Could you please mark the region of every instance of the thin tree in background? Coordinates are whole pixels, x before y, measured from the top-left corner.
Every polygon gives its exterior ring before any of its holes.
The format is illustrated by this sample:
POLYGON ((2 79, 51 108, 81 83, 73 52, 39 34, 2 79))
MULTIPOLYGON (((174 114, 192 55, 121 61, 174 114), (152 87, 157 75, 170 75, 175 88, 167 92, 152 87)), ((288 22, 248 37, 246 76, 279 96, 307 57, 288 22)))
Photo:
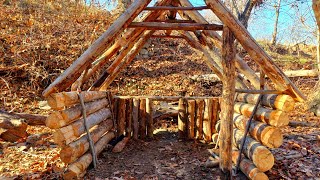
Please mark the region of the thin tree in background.
POLYGON ((277 40, 278 26, 279 16, 280 14, 281 0, 278 0, 278 2, 276 6, 275 4, 276 13, 276 17, 274 27, 274 31, 272 36, 271 45, 274 45, 272 46, 276 45, 277 40))
POLYGON ((317 46, 317 62, 318 66, 319 76, 320 78, 320 1, 318 0, 313 0, 313 9, 316 19, 318 25, 317 40, 318 45, 317 46))

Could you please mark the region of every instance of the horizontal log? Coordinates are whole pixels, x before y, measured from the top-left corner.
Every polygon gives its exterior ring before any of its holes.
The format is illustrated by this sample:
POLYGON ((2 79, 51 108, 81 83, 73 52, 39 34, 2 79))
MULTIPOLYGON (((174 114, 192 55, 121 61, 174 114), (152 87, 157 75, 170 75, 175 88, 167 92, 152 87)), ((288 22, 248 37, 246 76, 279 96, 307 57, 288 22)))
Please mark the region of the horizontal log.
POLYGON ((156 6, 152 7, 147 7, 143 10, 152 11, 154 10, 161 11, 167 10, 172 11, 176 11, 180 10, 185 11, 203 10, 208 9, 208 7, 207 6, 191 7, 181 7, 165 6, 156 6))
POLYGON ((192 23, 168 23, 150 22, 134 22, 129 25, 129 28, 145 28, 148 30, 183 30, 187 31, 202 30, 210 30, 221 31, 223 27, 223 25, 211 24, 192 23))
MULTIPOLYGON (((47 101, 49 105, 52 109, 58 110, 62 109, 66 106, 71 106, 76 104, 80 104, 80 100, 77 92, 73 91, 74 92, 65 92, 50 94, 51 95, 47 97, 47 101)), ((82 97, 83 95, 84 102, 87 102, 99 99, 104 98, 107 96, 106 92, 102 91, 84 91, 86 92, 81 92, 82 97)))
POLYGON ((219 97, 205 96, 187 96, 189 97, 181 96, 114 96, 114 98, 127 99, 131 98, 140 99, 150 99, 154 101, 179 101, 180 97, 181 98, 188 100, 194 100, 201 99, 199 100, 210 99, 219 99, 219 97))
MULTIPOLYGON (((263 97, 261 103, 264 106, 269 107, 275 109, 277 109, 288 112, 294 109, 295 102, 293 98, 288 95, 282 95, 270 94, 266 94, 268 95, 263 95, 263 97)), ((253 94, 241 93, 236 96, 236 100, 242 102, 248 103, 250 104, 254 104, 256 103, 259 96, 258 94, 253 94)))
POLYGON ((0 110, 0 116, 6 115, 12 117, 13 119, 17 118, 20 119, 20 118, 25 120, 26 123, 31 126, 45 125, 45 122, 47 118, 47 116, 34 114, 19 113, 15 113, 9 112, 11 113, 4 111, 0 110))
MULTIPOLYGON (((278 127, 285 126, 289 124, 289 118, 287 114, 283 111, 267 109, 262 107, 259 107, 257 110, 255 117, 255 119, 268 124, 272 126, 278 127)), ((237 102, 236 104, 235 102, 234 108, 235 112, 243 115, 248 117, 252 114, 254 107, 254 105, 243 103, 237 102)))
MULTIPOLYGON (((65 179, 78 179, 82 177, 85 173, 86 169, 88 168, 91 163, 93 158, 92 157, 91 152, 88 152, 82 156, 76 161, 68 166, 67 170, 64 172, 63 177, 65 179)), ((109 132, 103 136, 95 145, 94 149, 95 149, 97 155, 101 153, 103 149, 107 146, 111 139, 113 139, 115 136, 114 132, 109 132)))
MULTIPOLYGON (((57 111, 53 111, 48 117, 46 121, 46 126, 52 129, 55 129, 63 127, 71 123, 82 116, 82 107, 81 105, 77 105, 68 109, 57 111)), ((108 104, 108 100, 106 99, 99 99, 99 100, 86 103, 85 102, 85 106, 86 114, 89 115, 107 106, 108 104)))
MULTIPOLYGON (((87 135, 84 135, 76 141, 73 142, 69 144, 69 145, 62 148, 59 154, 60 158, 63 162, 68 164, 75 161, 89 150, 89 144, 87 135)), ((104 121, 90 129, 90 134, 93 142, 95 143, 108 131, 112 129, 113 125, 113 121, 109 119, 109 120, 104 121)), ((108 133, 106 137, 107 139, 108 137, 109 141, 114 137, 114 133, 108 133)))
POLYGON ((169 35, 152 35, 151 38, 164 38, 179 39, 184 39, 184 37, 183 36, 169 35))
POLYGON ((12 116, 8 114, 0 114, 0 138, 6 141, 13 142, 15 142, 22 138, 23 138, 27 137, 27 133, 26 131, 27 127, 27 123, 24 120, 24 119, 17 118, 16 116, 12 116))
POLYGON ((243 89, 236 89, 237 94, 238 93, 242 93, 257 94, 264 94, 262 95, 269 94, 283 94, 282 92, 275 90, 259 90, 243 89))
MULTIPOLYGON (((85 128, 83 123, 83 119, 80 119, 67 126, 61 128, 56 130, 56 131, 53 135, 54 142, 60 146, 64 146, 67 145, 73 141, 78 138, 84 133, 85 133, 85 128)), ((104 108, 88 116, 87 117, 87 124, 89 129, 93 127, 94 125, 98 124, 104 120, 105 120, 111 117, 111 112, 108 108, 104 108)))
MULTIPOLYGON (((246 139, 243 152, 246 156, 246 157, 250 159, 253 163, 260 171, 265 172, 269 170, 273 167, 274 163, 274 157, 272 153, 264 146, 250 137, 248 136, 247 135, 246 139)), ((233 142, 236 147, 240 149, 240 145, 242 141, 244 134, 244 132, 238 129, 234 129, 233 142)))
POLYGON ((130 139, 129 137, 126 137, 124 138, 119 142, 116 144, 112 150, 113 153, 118 153, 122 152, 124 148, 130 139))

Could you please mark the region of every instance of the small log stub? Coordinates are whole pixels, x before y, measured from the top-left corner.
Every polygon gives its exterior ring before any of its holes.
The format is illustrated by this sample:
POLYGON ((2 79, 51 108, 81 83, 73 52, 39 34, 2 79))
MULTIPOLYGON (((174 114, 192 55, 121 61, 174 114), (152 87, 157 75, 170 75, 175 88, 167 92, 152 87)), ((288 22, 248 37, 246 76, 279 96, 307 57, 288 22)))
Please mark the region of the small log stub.
POLYGON ((132 3, 124 13, 109 27, 107 31, 103 33, 104 34, 98 38, 84 53, 61 75, 51 84, 42 93, 44 97, 48 97, 52 93, 63 90, 68 87, 81 75, 82 71, 86 69, 103 51, 105 48, 105 46, 111 44, 112 41, 121 34, 124 30, 139 14, 152 0, 140 0, 132 3))
POLYGON ((217 132, 215 128, 215 126, 219 118, 219 114, 220 108, 219 99, 215 98, 217 99, 213 99, 212 115, 211 130, 212 133, 216 133, 217 132))
POLYGON ((139 117, 139 132, 140 138, 141 140, 145 140, 146 134, 146 99, 140 99, 139 117))
MULTIPOLYGON (((79 137, 84 133, 85 133, 85 129, 83 124, 83 120, 82 118, 78 120, 69 125, 56 130, 56 131, 53 135, 54 142, 60 146, 64 146, 67 145, 79 137)), ((88 116, 87 117, 87 124, 89 128, 90 128, 106 119, 110 118, 111 117, 111 113, 109 109, 105 108, 104 108, 88 116)))
POLYGON ((132 112, 133 120, 133 139, 137 140, 139 136, 139 114, 140 100, 136 98, 134 98, 133 101, 133 108, 132 112))
POLYGON ((188 100, 188 106, 187 104, 188 109, 188 113, 187 111, 188 117, 188 123, 187 121, 188 127, 188 138, 190 139, 194 139, 195 137, 195 125, 196 109, 195 111, 196 101, 194 100, 188 100))
POLYGON ((119 99, 118 111, 117 120, 117 125, 118 123, 117 130, 117 136, 119 136, 124 135, 125 131, 126 123, 125 125, 126 119, 126 99, 119 99))
POLYGON ((204 107, 204 100, 198 99, 196 101, 196 125, 195 129, 196 133, 196 139, 200 140, 203 139, 203 123, 204 107))
MULTIPOLYGON (((89 143, 88 140, 87 135, 83 135, 82 137, 66 146, 61 149, 60 154, 60 158, 64 163, 68 163, 68 164, 75 161, 76 160, 88 151, 89 147, 89 143)), ((103 134, 112 129, 113 125, 113 121, 109 119, 109 120, 104 121, 98 125, 97 125, 90 129, 90 134, 93 141, 95 143, 101 138, 103 134)), ((107 138, 111 140, 114 136, 114 134, 113 133, 109 133, 107 137, 107 138)))
POLYGON ((179 98, 178 109, 178 124, 179 138, 183 138, 181 139, 188 137, 186 136, 187 134, 187 114, 186 110, 187 110, 186 100, 182 98, 180 100, 179 98))
MULTIPOLYGON (((293 98, 291 96, 287 95, 267 94, 269 95, 263 95, 263 97, 261 103, 264 107, 265 106, 275 109, 281 110, 286 112, 290 111, 294 109, 295 102, 293 98)), ((238 101, 247 103, 251 104, 255 104, 256 103, 259 96, 259 94, 255 94, 239 93, 236 98, 237 100, 238 101)))
POLYGON ((133 100, 134 99, 130 98, 126 100, 126 135, 127 137, 131 137, 132 136, 133 126, 133 112, 132 114, 133 108, 133 100))
POLYGON ((249 54, 254 61, 261 67, 266 74, 274 83, 276 89, 282 92, 285 92, 299 101, 304 101, 306 98, 290 80, 280 69, 272 60, 270 56, 262 49, 250 34, 247 30, 241 23, 225 6, 221 1, 217 0, 205 0, 207 5, 223 23, 226 26, 228 26, 244 49, 246 49, 249 54))
MULTIPOLYGON (((71 92, 64 92, 51 94, 46 98, 49 105, 52 109, 57 110, 63 109, 66 106, 71 106, 76 104, 80 104, 80 100, 77 92, 73 91, 71 92)), ((100 91, 84 91, 86 92, 81 92, 82 97, 84 98, 84 102, 94 101, 95 100, 99 99, 104 98, 107 96, 106 92, 100 91)))
MULTIPOLYGON (((283 112, 283 111, 267 109, 262 107, 259 107, 257 110, 255 117, 256 119, 260 121, 276 127, 278 127, 285 126, 289 124, 289 118, 287 114, 288 113, 283 112)), ((238 103, 235 103, 234 108, 235 112, 241 114, 245 116, 250 117, 251 114, 254 108, 254 105, 243 103, 238 103)))
MULTIPOLYGON (((264 145, 270 148, 277 148, 281 146, 283 142, 283 134, 282 134, 280 129, 275 127, 270 126, 264 123, 262 123, 258 121, 252 120, 250 127, 249 132, 252 137, 258 141, 259 141, 264 145)), ((235 112, 233 122, 234 120, 234 124, 238 129, 242 130, 245 130, 245 128, 249 120, 248 118, 242 115, 236 113, 235 112)))
MULTIPOLYGON (((92 161, 92 157, 91 152, 88 152, 82 156, 76 161, 69 165, 66 171, 63 175, 63 178, 66 179, 78 179, 82 177, 85 173, 86 169, 88 168, 92 161)), ((110 140, 114 138, 115 136, 114 132, 109 132, 102 137, 100 139, 95 145, 95 147, 94 147, 97 154, 97 155, 101 153, 102 151, 107 145, 110 141, 110 140)))
POLYGON ((153 101, 151 99, 147 98, 146 101, 146 112, 147 128, 147 134, 149 138, 153 138, 153 133, 154 129, 153 124, 154 124, 153 117, 153 101))
POLYGON ((207 142, 211 142, 212 134, 211 128, 212 124, 212 114, 213 100, 211 99, 206 99, 205 102, 205 108, 203 121, 203 125, 204 139, 207 142))
MULTIPOLYGON (((264 146, 250 137, 248 136, 246 139, 244 146, 244 150, 243 152, 254 164, 260 171, 265 172, 269 170, 273 167, 274 163, 274 157, 272 153, 264 146)), ((244 136, 244 132, 238 129, 234 129, 233 142, 236 147, 240 149, 240 145, 243 137, 244 136)))
MULTIPOLYGON (((57 111, 53 111, 48 117, 46 121, 46 126, 52 129, 55 129, 63 127, 71 123, 77 119, 81 117, 82 111, 81 113, 82 109, 81 105, 77 105, 68 109, 57 111)), ((108 104, 108 100, 104 98, 96 101, 85 103, 85 108, 87 115, 89 115, 107 106, 108 104)))
POLYGON ((219 139, 220 155, 221 159, 220 164, 220 168, 223 173, 224 177, 222 178, 231 179, 232 171, 232 161, 231 157, 232 151, 232 141, 233 127, 232 116, 234 112, 234 107, 233 109, 234 104, 235 88, 235 58, 236 50, 234 44, 235 39, 233 34, 229 28, 229 27, 225 26, 223 30, 222 60, 223 75, 223 88, 222 99, 221 108, 222 106, 221 113, 222 114, 221 121, 221 130, 219 139))

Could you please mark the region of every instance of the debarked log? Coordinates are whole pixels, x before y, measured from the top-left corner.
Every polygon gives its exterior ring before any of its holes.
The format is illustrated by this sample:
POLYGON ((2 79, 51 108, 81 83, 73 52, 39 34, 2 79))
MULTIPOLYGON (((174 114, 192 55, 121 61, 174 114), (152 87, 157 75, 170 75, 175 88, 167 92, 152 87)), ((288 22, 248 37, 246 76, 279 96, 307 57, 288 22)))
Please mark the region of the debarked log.
MULTIPOLYGON (((67 145, 73 141, 78 138, 84 133, 85 133, 85 129, 83 119, 80 119, 65 127, 56 130, 56 131, 53 135, 54 142, 60 146, 64 146, 67 145)), ((108 108, 104 108, 92 114, 87 117, 87 122, 88 128, 90 128, 99 123, 111 117, 111 112, 108 108)))
MULTIPOLYGON (((66 126, 67 125, 72 122, 81 117, 82 111, 82 107, 81 105, 77 105, 68 109, 57 111, 53 111, 48 117, 46 121, 46 126, 50 128, 55 129, 66 126)), ((108 104, 108 100, 104 98, 99 100, 87 103, 85 103, 85 106, 86 114, 89 115, 107 106, 108 104)))
MULTIPOLYGON (((63 175, 63 178, 66 179, 74 179, 81 178, 84 174, 84 173, 89 166, 92 161, 92 157, 91 152, 88 152, 82 156, 76 161, 68 166, 67 170, 66 171, 63 175)), ((114 132, 109 132, 102 137, 100 139, 95 145, 94 149, 95 149, 97 155, 101 153, 102 151, 107 145, 110 141, 110 140, 114 138, 115 136, 114 132)))
MULTIPOLYGON (((80 100, 78 94, 79 93, 74 91, 72 92, 64 92, 51 94, 47 97, 47 101, 49 105, 52 109, 58 110, 62 109, 66 106, 71 106, 76 104, 80 104, 80 100)), ((95 100, 107 97, 107 93, 103 91, 84 91, 86 92, 81 92, 82 97, 83 95, 84 102, 94 101, 95 100)))
MULTIPOLYGON (((252 137, 247 136, 246 139, 244 146, 243 152, 254 164, 260 171, 265 172, 269 170, 273 167, 274 163, 274 157, 272 153, 266 147, 262 145, 258 142, 251 138, 252 137)), ((238 129, 234 129, 233 142, 236 147, 240 149, 240 145, 244 135, 244 132, 238 129)))
MULTIPOLYGON (((65 163, 69 163, 73 162, 87 152, 89 148, 89 144, 87 135, 85 134, 80 138, 76 141, 75 141, 64 147, 62 149, 60 152, 60 159, 65 163)), ((113 125, 113 121, 111 119, 107 119, 109 120, 104 121, 90 129, 90 134, 93 141, 95 143, 108 131, 112 129, 113 125)), ((114 133, 108 133, 105 137, 109 139, 109 141, 114 137, 114 133)))
MULTIPOLYGON (((289 121, 289 118, 287 114, 283 111, 267 109, 268 108, 259 107, 257 110, 255 117, 255 119, 273 126, 279 127, 288 125, 289 121)), ((239 103, 235 103, 234 108, 235 112, 243 115, 249 117, 253 111, 254 107, 254 105, 243 103, 237 102, 239 103)))
MULTIPOLYGON (((269 107, 275 109, 281 110, 286 112, 290 111, 294 109, 295 102, 293 98, 291 96, 287 95, 268 94, 265 95, 264 94, 261 103, 264 106, 269 107)), ((239 93, 236 98, 237 101, 243 102, 251 104, 255 104, 256 103, 259 96, 259 94, 255 94, 239 93)))

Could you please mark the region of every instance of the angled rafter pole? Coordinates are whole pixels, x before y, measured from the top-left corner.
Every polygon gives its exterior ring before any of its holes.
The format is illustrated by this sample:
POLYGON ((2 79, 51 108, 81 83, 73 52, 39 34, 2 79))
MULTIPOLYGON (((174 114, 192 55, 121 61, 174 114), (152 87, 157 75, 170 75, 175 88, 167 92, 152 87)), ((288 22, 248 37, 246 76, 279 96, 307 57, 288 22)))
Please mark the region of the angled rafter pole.
POLYGON ((96 87, 99 88, 101 90, 106 90, 109 86, 119 74, 124 68, 128 66, 139 52, 146 42, 152 35, 155 32, 153 31, 146 31, 142 37, 134 46, 131 51, 130 51, 122 62, 122 63, 117 66, 113 71, 105 80, 100 87, 96 87))
POLYGON ((126 10, 124 14, 119 17, 112 26, 110 26, 108 30, 85 51, 70 67, 51 84, 44 90, 42 95, 45 97, 52 93, 63 90, 71 85, 81 74, 102 52, 105 48, 105 46, 110 44, 116 37, 124 31, 124 30, 150 2, 152 0, 140 0, 132 3, 132 5, 126 10))
POLYGON ((217 0, 205 0, 207 5, 220 19, 224 24, 224 25, 228 26, 233 33, 236 38, 243 47, 248 52, 251 57, 263 70, 266 74, 272 81, 274 84, 276 89, 283 92, 287 93, 294 98, 299 101, 304 101, 306 98, 290 80, 279 68, 272 60, 270 56, 262 49, 250 34, 245 28, 233 15, 224 5, 221 1, 217 0))
MULTIPOLYGON (((106 64, 112 56, 118 52, 121 48, 126 46, 126 45, 135 41, 137 39, 133 39, 137 36, 136 35, 141 33, 146 29, 137 29, 133 30, 129 30, 123 34, 123 36, 117 39, 113 45, 104 52, 102 56, 95 62, 94 61, 93 67, 92 67, 88 70, 87 74, 82 74, 78 79, 72 86, 72 89, 75 90, 81 87, 81 82, 85 82, 91 77, 92 77, 95 72, 106 64)), ((159 12, 150 12, 146 14, 142 20, 143 21, 151 21, 157 19, 163 12, 157 11, 159 12)), ((156 3, 155 6, 160 6, 165 5, 171 2, 170 0, 163 0, 156 3)))
MULTIPOLYGON (((259 90, 260 85, 259 78, 255 73, 246 63, 240 56, 236 55, 236 66, 240 73, 244 74, 250 81, 255 88, 259 90)), ((199 12, 195 11, 187 11, 181 12, 183 11, 178 11, 181 17, 185 18, 186 19, 190 19, 196 22, 203 23, 208 23, 208 22, 199 12)), ((211 31, 203 31, 205 35, 213 39, 213 42, 216 46, 217 47, 221 49, 222 45, 222 38, 217 32, 211 31)), ((184 6, 190 7, 192 5, 189 0, 179 0, 181 5, 184 6)))

